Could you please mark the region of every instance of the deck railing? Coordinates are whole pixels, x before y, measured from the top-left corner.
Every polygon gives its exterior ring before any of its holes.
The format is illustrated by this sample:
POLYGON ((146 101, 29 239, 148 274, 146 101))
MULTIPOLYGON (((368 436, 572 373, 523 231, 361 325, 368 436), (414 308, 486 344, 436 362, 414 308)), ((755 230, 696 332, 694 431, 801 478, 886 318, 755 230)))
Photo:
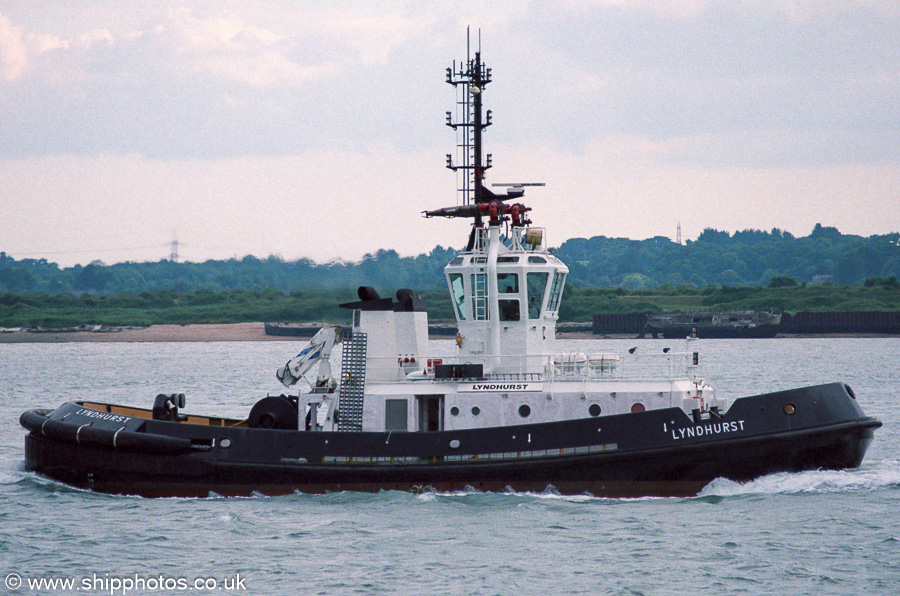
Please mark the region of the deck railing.
MULTIPOLYGON (((462 377, 434 378, 435 365, 483 365, 483 375, 470 378, 500 381, 552 382, 558 380, 660 380, 678 378, 699 378, 701 373, 698 353, 693 351, 668 351, 663 353, 628 353, 618 354, 606 352, 594 354, 572 352, 548 356, 498 356, 484 355, 479 358, 457 356, 452 354, 427 357, 400 356, 397 360, 397 374, 394 378, 370 379, 370 382, 386 381, 391 382, 404 379, 434 379, 440 381, 460 381, 462 377)), ((369 370, 387 370, 386 359, 369 358, 369 370)))

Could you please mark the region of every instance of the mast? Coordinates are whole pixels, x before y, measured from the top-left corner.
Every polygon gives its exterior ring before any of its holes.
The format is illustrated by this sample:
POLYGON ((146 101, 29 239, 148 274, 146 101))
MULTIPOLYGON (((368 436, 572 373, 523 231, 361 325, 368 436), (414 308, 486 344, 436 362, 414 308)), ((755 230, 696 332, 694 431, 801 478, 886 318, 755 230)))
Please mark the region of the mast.
MULTIPOLYGON (((491 154, 487 155, 486 164, 484 158, 482 136, 484 129, 491 125, 491 111, 483 112, 482 94, 487 84, 491 83, 491 70, 481 62, 480 47, 474 57, 458 64, 454 61, 453 66, 447 68, 447 83, 461 89, 458 95, 457 104, 462 117, 462 121, 455 121, 452 112, 447 112, 447 125, 458 132, 458 145, 463 163, 458 164, 454 163, 452 154, 447 154, 447 167, 455 172, 462 170, 464 174, 459 191, 463 206, 477 205, 485 200, 483 182, 486 170, 491 167, 491 154)), ((481 214, 475 211, 476 226, 481 224, 481 214)))
POLYGON ((461 163, 455 163, 452 154, 447 154, 446 167, 456 172, 462 171, 463 175, 458 190, 461 200, 459 205, 425 212, 425 216, 462 217, 475 218, 466 251, 471 251, 474 247, 477 231, 483 228, 483 215, 489 215, 489 226, 495 227, 507 219, 505 215, 512 214, 515 225, 523 225, 527 222, 524 216, 529 209, 521 205, 504 206, 503 201, 521 198, 525 194, 520 184, 508 189, 504 195, 498 195, 484 186, 485 172, 492 167, 492 155, 483 152, 483 132, 492 122, 492 111, 483 109, 483 92, 492 79, 491 70, 482 63, 479 40, 479 49, 471 58, 467 49, 467 61, 458 63, 454 61, 452 67, 446 68, 446 82, 458 89, 457 98, 457 110, 461 119, 455 120, 452 111, 446 111, 446 124, 457 132, 457 146, 461 163))

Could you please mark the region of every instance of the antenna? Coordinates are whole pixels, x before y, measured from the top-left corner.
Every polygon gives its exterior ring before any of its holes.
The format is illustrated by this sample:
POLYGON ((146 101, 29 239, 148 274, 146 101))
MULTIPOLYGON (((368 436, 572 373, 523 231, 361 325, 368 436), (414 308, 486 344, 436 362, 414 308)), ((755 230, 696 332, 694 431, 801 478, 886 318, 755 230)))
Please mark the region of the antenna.
POLYGON ((457 119, 450 110, 446 114, 446 124, 457 131, 457 152, 461 163, 454 163, 453 154, 447 154, 446 167, 456 172, 462 171, 464 175, 457 189, 463 206, 482 202, 482 187, 485 171, 491 167, 492 155, 483 156, 482 145, 482 131, 491 124, 491 111, 482 114, 482 96, 484 89, 491 81, 491 69, 484 66, 481 61, 479 29, 478 49, 471 59, 469 28, 467 31, 467 59, 465 63, 453 62, 452 68, 447 68, 447 83, 457 88, 457 119))
POLYGON ((173 262, 178 262, 179 256, 178 251, 179 243, 177 239, 174 239, 171 244, 171 248, 170 259, 173 262))
POLYGON ((454 86, 456 94, 457 119, 451 111, 446 112, 446 124, 456 132, 456 147, 461 163, 455 163, 452 153, 446 155, 446 167, 457 173, 457 188, 462 204, 423 212, 425 217, 462 217, 474 219, 466 250, 471 251, 475 245, 479 230, 483 230, 483 216, 489 217, 489 226, 494 227, 511 218, 513 227, 522 228, 531 224, 526 215, 531 209, 519 203, 505 205, 504 201, 513 201, 523 197, 526 186, 543 186, 543 183, 507 183, 496 185, 509 187, 505 194, 497 194, 484 185, 485 172, 492 166, 492 154, 483 155, 482 144, 482 133, 491 123, 492 111, 482 112, 483 92, 491 80, 491 71, 481 61, 479 30, 478 51, 470 58, 470 36, 467 28, 467 60, 446 69, 446 82, 454 86))
POLYGON ((682 238, 681 225, 679 220, 677 226, 677 230, 676 243, 679 245, 683 244, 682 243, 682 238))

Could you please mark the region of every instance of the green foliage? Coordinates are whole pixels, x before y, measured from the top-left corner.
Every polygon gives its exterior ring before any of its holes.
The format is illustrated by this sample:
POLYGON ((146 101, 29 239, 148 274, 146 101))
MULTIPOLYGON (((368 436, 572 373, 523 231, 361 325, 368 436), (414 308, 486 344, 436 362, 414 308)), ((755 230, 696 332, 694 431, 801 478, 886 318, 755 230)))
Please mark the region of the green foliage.
POLYGON ((773 287, 729 286, 710 286, 701 289, 690 286, 664 286, 650 290, 638 290, 623 293, 620 288, 567 288, 560 312, 560 319, 572 321, 589 321, 594 313, 671 312, 725 310, 773 309, 793 313, 804 311, 900 311, 900 283, 884 281, 848 286, 841 286, 834 284, 801 285, 773 287))
MULTIPOLYGON (((337 261, 318 265, 309 260, 285 261, 277 257, 177 263, 169 261, 104 265, 99 262, 64 269, 43 259, 15 260, 0 251, 0 327, 30 326, 61 327, 83 324, 136 325, 140 324, 263 321, 347 322, 350 314, 336 304, 356 300, 355 287, 370 284, 386 297, 403 287, 422 293, 433 321, 454 319, 442 271, 458 251, 437 246, 428 254, 402 258, 392 250, 380 250, 355 263, 337 261)), ((809 236, 797 238, 776 228, 771 231, 747 230, 730 233, 706 228, 696 241, 680 245, 662 236, 640 241, 602 237, 570 239, 555 252, 570 268, 560 314, 561 320, 588 321, 594 313, 661 312, 703 309, 777 308, 791 312, 806 310, 900 310, 900 250, 894 242, 898 235, 863 237, 841 234, 836 228, 817 225, 809 236)))
MULTIPOLYGON (((400 257, 395 251, 380 251, 366 256, 358 263, 336 261, 318 265, 309 260, 285 261, 273 256, 263 260, 250 256, 223 261, 189 262, 179 263, 167 261, 105 265, 98 262, 61 269, 58 265, 42 260, 27 259, 18 261, 0 252, 0 291, 18 294, 37 293, 77 293, 106 294, 155 292, 168 290, 180 293, 210 292, 219 293, 237 289, 258 290, 272 289, 286 292, 351 290, 362 284, 395 289, 406 287, 419 291, 428 291, 444 287, 443 268, 458 252, 438 246, 429 253, 411 257, 400 257)), ((163 294, 152 298, 165 301, 167 297, 163 294)))
MULTIPOLYGON (((209 323, 230 323, 259 321, 348 323, 350 312, 337 306, 357 299, 351 290, 336 291, 284 292, 277 290, 255 290, 237 289, 220 292, 201 290, 194 293, 180 293, 168 290, 135 294, 96 295, 88 294, 0 294, 0 327, 72 327, 83 324, 130 325, 209 323)), ((566 285, 559 318, 565 321, 588 321, 597 313, 660 312, 703 310, 777 309, 789 312, 808 311, 877 311, 900 310, 900 284, 896 278, 871 278, 864 284, 845 286, 826 284, 771 287, 729 286, 709 286, 703 289, 690 286, 661 286, 656 288, 628 290, 608 287, 582 288, 566 285)), ((454 319, 448 292, 442 289, 421 294, 428 306, 429 318, 434 321, 454 319)))
POLYGON ((772 288, 791 287, 795 287, 799 285, 798 281, 792 275, 772 275, 769 280, 768 287, 772 288))
MULTIPOLYGON (((706 228, 696 241, 680 245, 662 236, 639 241, 601 236, 567 240, 555 253, 571 268, 567 281, 576 287, 623 287, 627 290, 651 289, 660 286, 756 285, 789 284, 791 278, 799 284, 828 280, 843 285, 863 283, 866 279, 900 277, 900 249, 893 241, 898 235, 863 237, 841 234, 836 228, 817 225, 808 237, 797 238, 776 228, 770 232, 751 230, 730 233, 706 228)), ((355 263, 336 261, 318 265, 309 260, 285 261, 277 257, 177 263, 169 261, 104 265, 98 261, 85 266, 62 268, 43 259, 16 260, 0 252, 0 291, 17 294, 44 293, 138 294, 168 290, 180 293, 207 291, 216 294, 232 290, 337 291, 368 285, 393 290, 405 287, 424 293, 444 289, 443 268, 458 252, 438 245, 428 254, 402 258, 393 250, 380 250, 355 263)), ((166 295, 156 295, 153 299, 166 300, 166 295)))
POLYGON ((867 277, 900 277, 900 249, 892 242, 898 235, 862 237, 842 234, 835 228, 817 225, 809 236, 797 238, 776 228, 771 231, 745 230, 732 234, 707 228, 695 241, 680 245, 661 237, 639 241, 599 236, 588 239, 579 238, 566 241, 555 253, 570 267, 569 282, 580 287, 624 285, 633 288, 636 273, 651 281, 644 286, 670 285, 677 286, 686 284, 702 287, 712 284, 735 285, 769 285, 774 276, 790 276, 800 283, 818 283, 826 279, 842 285, 863 283, 867 277))

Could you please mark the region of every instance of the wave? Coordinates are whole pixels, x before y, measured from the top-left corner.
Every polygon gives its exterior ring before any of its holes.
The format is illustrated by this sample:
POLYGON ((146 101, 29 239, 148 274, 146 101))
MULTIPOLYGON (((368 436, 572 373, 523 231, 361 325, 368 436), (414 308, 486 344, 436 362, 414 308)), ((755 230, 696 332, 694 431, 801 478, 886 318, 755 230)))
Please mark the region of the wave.
MULTIPOLYGON (((480 490, 470 486, 463 490, 447 491, 439 491, 427 489, 415 496, 418 500, 428 502, 438 499, 461 499, 476 497, 480 499, 491 499, 501 501, 512 497, 520 499, 553 501, 577 503, 596 501, 615 501, 622 500, 605 497, 599 497, 588 493, 578 494, 562 494, 551 484, 543 491, 517 491, 508 486, 503 492, 480 490)), ((639 498, 629 498, 630 501, 642 499, 655 499, 659 497, 643 497, 639 498)))
POLYGON ((722 478, 714 480, 699 493, 698 498, 769 494, 824 493, 870 491, 881 489, 900 488, 900 461, 887 461, 854 470, 822 470, 793 473, 776 473, 747 482, 740 483, 722 478))
POLYGON ((18 483, 27 477, 27 473, 22 471, 0 470, 0 485, 10 485, 18 483))
MULTIPOLYGON (((851 470, 821 470, 802 472, 785 472, 768 475, 743 483, 721 478, 715 480, 702 489, 698 495, 686 499, 720 499, 726 497, 776 494, 864 492, 885 489, 900 488, 900 460, 890 460, 851 470)), ((562 495, 551 487, 542 492, 524 491, 520 492, 509 489, 501 493, 484 492, 470 487, 466 490, 442 492, 429 490, 417 495, 418 499, 426 501, 451 498, 463 498, 475 496, 492 497, 501 499, 510 497, 578 503, 599 501, 626 502, 679 499, 684 497, 638 497, 620 498, 598 497, 590 494, 572 495, 562 495)))

